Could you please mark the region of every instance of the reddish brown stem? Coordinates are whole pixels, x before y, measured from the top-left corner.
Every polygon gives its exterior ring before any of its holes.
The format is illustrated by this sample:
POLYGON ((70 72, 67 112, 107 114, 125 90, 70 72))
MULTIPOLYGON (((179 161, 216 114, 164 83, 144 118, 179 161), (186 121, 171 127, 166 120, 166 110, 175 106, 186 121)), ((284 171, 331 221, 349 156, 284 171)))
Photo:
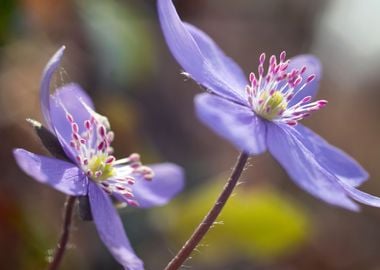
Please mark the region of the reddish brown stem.
POLYGON ((49 265, 48 270, 57 270, 63 257, 69 239, 71 222, 72 220, 72 215, 76 198, 77 197, 69 196, 65 204, 64 222, 63 224, 61 236, 56 248, 53 259, 49 265))
POLYGON ((217 218, 222 210, 228 199, 232 193, 241 175, 248 160, 249 156, 245 152, 241 153, 230 177, 228 181, 225 185, 222 192, 219 196, 215 203, 187 241, 181 249, 173 259, 169 263, 164 270, 175 270, 179 269, 206 234, 214 223, 217 218))

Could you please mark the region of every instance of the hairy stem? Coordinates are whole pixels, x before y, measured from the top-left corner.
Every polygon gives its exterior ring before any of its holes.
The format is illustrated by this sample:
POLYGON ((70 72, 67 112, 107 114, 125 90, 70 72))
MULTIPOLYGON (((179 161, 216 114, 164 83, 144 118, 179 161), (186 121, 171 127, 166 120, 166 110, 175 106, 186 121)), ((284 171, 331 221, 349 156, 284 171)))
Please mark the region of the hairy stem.
POLYGON ((65 204, 64 221, 61 236, 57 245, 56 249, 54 253, 54 256, 48 268, 48 270, 54 270, 58 269, 59 266, 63 256, 66 249, 67 243, 69 239, 71 222, 72 220, 72 215, 76 198, 76 197, 72 196, 68 196, 65 204))
POLYGON ((175 270, 179 269, 206 234, 214 223, 217 218, 222 210, 228 199, 232 193, 243 171, 249 157, 246 153, 242 152, 239 157, 231 175, 228 181, 225 185, 222 192, 212 207, 195 230, 191 236, 186 242, 177 254, 169 263, 164 270, 175 270))

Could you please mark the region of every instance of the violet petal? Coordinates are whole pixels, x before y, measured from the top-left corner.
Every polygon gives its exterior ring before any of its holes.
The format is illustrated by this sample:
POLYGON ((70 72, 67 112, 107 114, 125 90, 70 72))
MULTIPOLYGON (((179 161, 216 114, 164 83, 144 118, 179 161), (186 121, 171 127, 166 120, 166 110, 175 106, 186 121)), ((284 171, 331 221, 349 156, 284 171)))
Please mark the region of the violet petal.
POLYGON ((357 201, 362 203, 368 205, 376 207, 380 207, 380 198, 376 196, 369 194, 359 190, 352 186, 342 181, 340 183, 341 185, 351 197, 357 201))
POLYGON ((77 196, 87 194, 87 178, 79 168, 75 165, 58 159, 37 155, 22 149, 15 149, 13 153, 17 163, 22 170, 28 175, 32 177, 36 180, 42 183, 47 184, 60 191, 68 195, 77 196))
POLYGON ((346 194, 346 192, 339 183, 339 179, 319 164, 315 156, 295 134, 297 131, 293 128, 287 125, 278 125, 268 122, 267 127, 268 141, 268 149, 275 158, 283 167, 294 182, 306 191, 318 198, 328 203, 346 208, 347 209, 356 211, 359 210, 359 206, 352 201, 346 194))
POLYGON ((196 27, 188 23, 184 23, 185 27, 189 32, 192 36, 200 49, 202 54, 207 60, 210 65, 213 74, 218 77, 220 81, 224 81, 234 92, 235 90, 234 96, 237 95, 236 99, 239 99, 240 103, 244 104, 248 103, 245 97, 245 88, 248 84, 247 75, 246 76, 241 68, 232 58, 228 57, 208 35, 196 27))
POLYGON ((351 186, 356 187, 362 184, 368 178, 368 174, 360 164, 347 154, 341 150, 331 145, 326 141, 318 135, 309 129, 299 123, 296 127, 296 130, 300 133, 294 135, 303 142, 305 146, 313 153, 317 160, 321 165, 332 173, 342 181, 346 183, 351 186))
POLYGON ((249 108, 210 94, 204 93, 205 94, 200 94, 195 97, 195 105, 197 114, 201 121, 220 136, 226 139, 236 146, 240 150, 252 155, 263 153, 266 149, 266 129, 262 120, 249 108))
POLYGON ((308 77, 314 74, 315 78, 309 83, 305 87, 302 91, 301 91, 290 101, 288 106, 291 106, 297 103, 307 96, 315 97, 318 89, 321 76, 322 68, 321 64, 318 58, 312 55, 298 55, 298 56, 291 58, 287 71, 288 69, 289 73, 292 69, 300 69, 304 66, 308 67, 302 75, 302 81, 301 85, 303 85, 306 81, 308 77))
POLYGON ((183 189, 184 185, 184 173, 183 169, 179 166, 175 164, 171 163, 163 163, 159 164, 148 165, 154 172, 154 176, 152 180, 149 181, 141 178, 137 179, 136 183, 132 187, 134 196, 134 200, 138 201, 139 207, 146 208, 163 205, 167 203, 183 189))
POLYGON ((236 72, 236 64, 231 65, 232 61, 228 59, 209 37, 194 28, 184 24, 179 17, 173 4, 172 0, 158 0, 158 9, 159 17, 164 36, 173 55, 185 71, 196 81, 216 94, 236 101, 245 104, 244 92, 245 86, 241 83, 240 72, 236 72), (227 71, 235 72, 225 77, 227 71), (227 80, 234 76, 238 76, 232 80, 227 80), (224 66, 220 73, 218 68, 224 66), (235 88, 237 85, 242 87, 235 88))
POLYGON ((78 85, 74 83, 71 83, 58 88, 50 98, 50 113, 53 126, 54 126, 55 132, 67 155, 75 162, 75 155, 70 146, 70 142, 72 139, 72 128, 70 123, 67 118, 67 112, 71 115, 79 127, 79 134, 84 130, 84 121, 90 119, 91 115, 86 106, 92 109, 93 108, 93 104, 91 100, 82 88, 78 85))
POLYGON ((59 66, 66 46, 62 46, 51 58, 45 67, 42 77, 41 81, 40 90, 40 98, 41 110, 46 122, 48 128, 53 132, 54 132, 53 126, 51 121, 50 112, 50 107, 49 103, 50 101, 50 86, 52 77, 56 70, 59 66))
POLYGON ((92 214, 98 232, 101 239, 113 256, 125 269, 134 270, 143 270, 144 268, 143 263, 134 252, 125 233, 124 228, 119 216, 110 199, 106 193, 98 187, 96 183, 90 181, 89 186, 89 196, 92 214))

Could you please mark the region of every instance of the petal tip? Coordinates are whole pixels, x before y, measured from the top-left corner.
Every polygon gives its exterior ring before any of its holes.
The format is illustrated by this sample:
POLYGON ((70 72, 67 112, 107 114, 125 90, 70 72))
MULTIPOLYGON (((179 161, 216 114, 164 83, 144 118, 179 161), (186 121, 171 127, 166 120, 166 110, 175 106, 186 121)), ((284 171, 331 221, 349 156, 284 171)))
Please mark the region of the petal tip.
POLYGON ((185 185, 185 173, 184 169, 180 166, 176 164, 172 163, 160 163, 158 164, 152 164, 148 165, 153 171, 155 175, 151 181, 137 181, 134 186, 133 192, 138 203, 138 208, 146 208, 157 207, 162 206, 166 204, 180 193, 183 189, 185 185))
MULTIPOLYGON (((151 166, 153 167, 153 171, 158 170, 159 173, 162 173, 163 168, 167 175, 166 177, 171 178, 173 179, 171 183, 175 187, 172 191, 170 198, 168 198, 167 202, 172 198, 182 191, 185 185, 185 170, 180 166, 176 164, 168 162, 164 163, 161 163, 155 166, 151 166)), ((154 182, 154 177, 153 180, 154 182)))
POLYGON ((172 175, 176 178, 179 183, 179 184, 177 187, 177 193, 181 191, 184 187, 185 183, 185 170, 180 166, 176 164, 168 162, 160 164, 164 166, 165 166, 167 171, 172 175))
POLYGON ((64 52, 66 48, 66 46, 64 45, 60 47, 54 54, 50 60, 47 65, 47 69, 48 68, 53 65, 54 65, 54 66, 59 64, 60 63, 63 56, 64 52))
POLYGON ((22 158, 22 155, 28 155, 31 153, 27 151, 24 149, 20 148, 16 148, 12 150, 14 157, 15 158, 17 163, 20 165, 21 160, 19 159, 22 158))
POLYGON ((53 130, 50 114, 50 106, 49 102, 50 90, 50 83, 53 75, 56 70, 60 64, 65 50, 66 46, 63 45, 58 49, 50 59, 46 65, 43 72, 41 80, 40 93, 40 97, 41 109, 46 122, 50 130, 53 130))
POLYGON ((13 154, 15 155, 19 153, 19 152, 26 151, 21 148, 16 148, 12 150, 13 154))

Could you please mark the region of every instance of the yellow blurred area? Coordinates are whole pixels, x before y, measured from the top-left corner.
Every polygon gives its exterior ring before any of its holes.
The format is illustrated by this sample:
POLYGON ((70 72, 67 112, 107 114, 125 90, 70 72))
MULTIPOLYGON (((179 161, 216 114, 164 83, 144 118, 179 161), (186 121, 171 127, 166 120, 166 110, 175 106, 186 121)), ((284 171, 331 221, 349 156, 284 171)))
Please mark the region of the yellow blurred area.
MULTIPOLYGON (((245 188, 244 182, 236 190, 233 197, 229 200, 218 220, 197 249, 193 256, 194 260, 198 260, 210 262, 218 262, 227 261, 236 256, 244 256, 259 261, 272 261, 279 257, 293 253, 311 236, 311 221, 305 210, 297 203, 278 191, 268 186, 257 186, 245 188)), ((184 196, 162 209, 152 211, 152 222, 159 220, 167 221, 158 223, 159 228, 171 236, 171 240, 179 248, 190 235, 196 226, 214 203, 224 184, 227 175, 221 175, 207 183, 199 186, 189 194, 184 196)))

